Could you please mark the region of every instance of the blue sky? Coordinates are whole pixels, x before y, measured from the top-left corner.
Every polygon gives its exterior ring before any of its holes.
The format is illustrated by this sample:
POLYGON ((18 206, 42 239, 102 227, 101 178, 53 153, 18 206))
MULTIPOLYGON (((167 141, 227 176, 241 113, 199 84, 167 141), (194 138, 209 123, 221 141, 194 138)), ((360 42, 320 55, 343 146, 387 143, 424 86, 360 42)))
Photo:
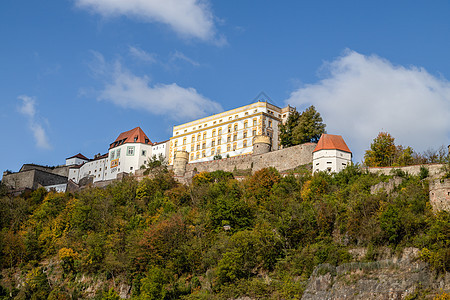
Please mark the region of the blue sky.
POLYGON ((0 154, 0 169, 17 171, 23 163, 37 163, 47 165, 63 164, 65 158, 80 152, 89 157, 106 152, 108 146, 121 132, 140 126, 153 142, 170 138, 172 126, 204 116, 251 103, 260 92, 265 92, 279 106, 290 104, 301 110, 313 103, 322 115, 329 134, 342 134, 354 155, 354 161, 360 162, 365 151, 379 131, 389 131, 398 143, 422 151, 450 144, 450 1, 264 1, 134 0, 52 0, 40 1, 6 0, 0 2, 0 128, 2 139, 0 154))

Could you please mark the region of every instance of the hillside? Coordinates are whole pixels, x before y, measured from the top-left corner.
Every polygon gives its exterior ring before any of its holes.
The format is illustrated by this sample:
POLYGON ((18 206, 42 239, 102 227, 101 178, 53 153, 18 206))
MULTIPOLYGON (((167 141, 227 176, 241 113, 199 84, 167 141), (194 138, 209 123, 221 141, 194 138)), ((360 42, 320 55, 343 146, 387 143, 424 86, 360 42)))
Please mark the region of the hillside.
POLYGON ((126 298, 143 299, 301 299, 341 298, 351 290, 350 298, 371 298, 373 294, 387 300, 391 290, 407 289, 396 296, 406 299, 431 299, 449 292, 450 250, 450 216, 448 212, 433 213, 429 200, 427 175, 411 176, 399 173, 393 190, 388 193, 383 189, 370 190, 372 186, 389 181, 392 176, 363 173, 354 165, 333 176, 324 173, 292 175, 283 177, 274 169, 263 169, 241 181, 234 180, 232 173, 220 171, 198 173, 190 186, 178 184, 169 171, 162 169, 139 182, 129 177, 104 188, 90 188, 75 194, 49 193, 42 189, 14 198, 1 191, 0 206, 0 258, 1 274, 0 299, 74 299, 79 298, 112 299, 126 298))

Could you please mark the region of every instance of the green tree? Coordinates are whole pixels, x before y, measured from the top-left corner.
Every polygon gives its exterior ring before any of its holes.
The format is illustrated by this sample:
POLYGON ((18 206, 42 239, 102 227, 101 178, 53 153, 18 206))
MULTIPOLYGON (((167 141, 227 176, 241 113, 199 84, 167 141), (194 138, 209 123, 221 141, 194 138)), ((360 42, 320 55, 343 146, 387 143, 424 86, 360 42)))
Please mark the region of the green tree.
POLYGON ((389 166, 392 164, 397 151, 397 149, 394 142, 394 138, 390 134, 386 132, 380 132, 376 138, 373 141, 370 147, 370 150, 366 150, 364 157, 364 164, 369 167, 380 167, 389 166))
POLYGON ((300 114, 297 112, 290 114, 286 123, 280 126, 280 135, 281 143, 284 147, 288 147, 304 143, 311 142, 317 142, 322 134, 326 132, 325 129, 326 125, 324 124, 319 112, 317 112, 314 106, 309 106, 305 111, 300 114))

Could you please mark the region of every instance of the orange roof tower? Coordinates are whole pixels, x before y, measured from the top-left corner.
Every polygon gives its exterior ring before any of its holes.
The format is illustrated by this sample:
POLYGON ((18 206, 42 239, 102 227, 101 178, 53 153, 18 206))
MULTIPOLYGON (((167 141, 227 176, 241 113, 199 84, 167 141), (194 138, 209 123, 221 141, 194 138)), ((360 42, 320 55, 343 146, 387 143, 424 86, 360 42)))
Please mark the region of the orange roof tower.
POLYGON ((345 152, 352 153, 349 149, 341 135, 322 134, 313 152, 315 152, 321 150, 339 150, 345 152))

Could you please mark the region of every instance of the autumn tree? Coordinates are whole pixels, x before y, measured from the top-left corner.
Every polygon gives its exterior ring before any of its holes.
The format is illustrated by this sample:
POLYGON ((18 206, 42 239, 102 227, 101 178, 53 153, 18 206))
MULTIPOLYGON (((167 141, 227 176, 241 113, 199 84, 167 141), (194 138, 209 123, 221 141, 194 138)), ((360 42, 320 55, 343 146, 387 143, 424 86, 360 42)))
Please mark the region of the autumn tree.
POLYGON ((380 132, 377 137, 373 141, 369 150, 366 150, 364 157, 364 164, 369 167, 382 167, 391 165, 396 154, 397 149, 394 142, 394 138, 390 134, 386 132, 380 132))
POLYGON ((297 111, 290 114, 285 124, 280 125, 280 137, 281 143, 284 147, 288 147, 304 143, 311 142, 317 142, 322 134, 326 132, 325 129, 326 125, 324 124, 319 112, 317 112, 314 106, 310 106, 304 111, 300 115, 297 111))

